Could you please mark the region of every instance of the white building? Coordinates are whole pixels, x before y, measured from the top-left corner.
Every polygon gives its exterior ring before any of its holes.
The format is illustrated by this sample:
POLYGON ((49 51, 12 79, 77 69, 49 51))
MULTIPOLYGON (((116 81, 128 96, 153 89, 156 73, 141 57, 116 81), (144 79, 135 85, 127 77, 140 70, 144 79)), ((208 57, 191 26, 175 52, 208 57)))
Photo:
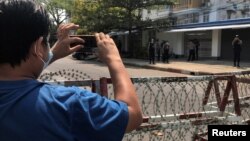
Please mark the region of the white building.
POLYGON ((179 2, 172 7, 160 7, 151 11, 143 10, 143 19, 149 18, 153 20, 168 18, 170 17, 174 19, 172 27, 169 29, 158 32, 150 31, 145 31, 143 34, 143 44, 145 45, 150 37, 155 37, 161 40, 168 40, 172 47, 175 54, 186 57, 188 54, 187 48, 187 44, 188 40, 192 39, 196 39, 200 40, 201 45, 199 51, 199 57, 203 58, 232 59, 232 50, 231 41, 237 33, 243 41, 245 46, 244 51, 242 54, 242 60, 250 60, 250 56, 245 52, 250 52, 250 42, 248 41, 248 37, 250 33, 250 0, 176 0, 179 2))

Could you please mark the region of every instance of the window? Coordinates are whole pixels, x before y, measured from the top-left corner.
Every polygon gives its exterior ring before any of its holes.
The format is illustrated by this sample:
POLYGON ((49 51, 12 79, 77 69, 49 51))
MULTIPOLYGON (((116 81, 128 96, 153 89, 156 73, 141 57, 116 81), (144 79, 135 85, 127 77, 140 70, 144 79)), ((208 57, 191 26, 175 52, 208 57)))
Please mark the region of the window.
POLYGON ((203 22, 209 22, 209 12, 204 12, 203 15, 203 22))

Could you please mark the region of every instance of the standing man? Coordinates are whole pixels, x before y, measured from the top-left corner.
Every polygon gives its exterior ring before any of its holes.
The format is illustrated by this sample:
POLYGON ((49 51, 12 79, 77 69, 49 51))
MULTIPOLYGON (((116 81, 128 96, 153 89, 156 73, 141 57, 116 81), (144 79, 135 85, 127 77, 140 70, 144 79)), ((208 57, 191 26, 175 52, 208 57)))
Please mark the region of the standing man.
POLYGON ((195 44, 193 40, 189 40, 188 44, 189 54, 187 62, 188 61, 194 61, 195 59, 195 44))
POLYGON ((234 55, 234 62, 233 60, 234 64, 234 67, 240 67, 240 58, 242 47, 242 40, 240 40, 239 35, 236 35, 232 42, 233 49, 234 55))
POLYGON ((166 63, 164 62, 169 63, 169 55, 170 45, 168 41, 166 41, 163 45, 163 56, 162 54, 163 58, 163 63, 166 63))
POLYGON ((155 63, 155 49, 154 40, 152 37, 148 44, 148 48, 149 60, 149 64, 153 63, 154 65, 155 63))
POLYGON ((48 40, 50 25, 50 19, 45 9, 41 6, 34 3, 33 0, 0 0, 0 99, 0 141, 121 141, 125 133, 135 129, 142 123, 142 114, 135 89, 126 70, 114 41, 107 35, 100 33, 95 34, 100 59, 106 64, 109 70, 114 88, 114 101, 95 93, 74 86, 68 87, 48 84, 37 80, 42 71, 52 62, 69 55, 82 47, 81 45, 70 47, 71 43, 80 43, 84 44, 84 41, 80 38, 69 36, 70 31, 78 29, 80 27, 72 23, 63 24, 58 27, 57 36, 57 41, 51 49, 48 40))
POLYGON ((161 53, 161 47, 158 39, 156 39, 155 45, 157 56, 157 61, 160 61, 161 53))
POLYGON ((195 60, 198 60, 199 58, 199 49, 200 43, 198 39, 194 39, 195 49, 195 60))

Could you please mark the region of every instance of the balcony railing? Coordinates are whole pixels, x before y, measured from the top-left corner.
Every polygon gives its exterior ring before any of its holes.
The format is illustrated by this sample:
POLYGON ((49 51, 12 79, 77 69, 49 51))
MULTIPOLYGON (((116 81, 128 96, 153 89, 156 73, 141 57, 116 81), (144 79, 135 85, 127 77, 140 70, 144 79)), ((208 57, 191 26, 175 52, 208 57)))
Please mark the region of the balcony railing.
POLYGON ((173 6, 173 11, 177 11, 184 10, 189 8, 187 4, 185 5, 177 4, 173 6))

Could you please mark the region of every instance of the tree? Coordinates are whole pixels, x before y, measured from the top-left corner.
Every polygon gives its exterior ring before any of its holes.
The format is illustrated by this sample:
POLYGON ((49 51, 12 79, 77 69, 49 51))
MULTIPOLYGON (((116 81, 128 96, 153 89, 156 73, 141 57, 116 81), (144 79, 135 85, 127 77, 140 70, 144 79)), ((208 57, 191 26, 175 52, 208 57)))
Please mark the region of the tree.
POLYGON ((98 0, 75 0, 74 3, 75 7, 73 8, 71 18, 72 16, 72 22, 79 24, 82 28, 79 31, 79 33, 85 33, 100 32, 100 31, 104 32, 108 32, 112 29, 114 29, 118 28, 120 24, 117 23, 122 23, 121 19, 122 19, 121 15, 124 15, 122 9, 115 7, 105 7, 104 2, 106 1, 98 0))
POLYGON ((73 1, 69 0, 35 0, 38 2, 42 4, 48 12, 51 17, 52 23, 57 26, 64 22, 68 19, 71 12, 70 12, 73 7, 72 6, 73 1))
POLYGON ((71 0, 34 0, 38 3, 39 3, 44 6, 44 7, 47 11, 49 14, 50 18, 52 22, 51 29, 51 33, 52 33, 51 37, 52 43, 55 40, 56 36, 56 31, 59 25, 65 22, 69 19, 71 12, 72 7, 73 9, 73 4, 72 6, 73 1, 71 0))
POLYGON ((98 10, 100 6, 99 2, 97 1, 79 0, 75 0, 74 3, 74 8, 72 11, 71 17, 71 21, 75 23, 80 25, 80 30, 78 30, 78 33, 83 34, 88 34, 92 32, 99 31, 100 19, 99 15, 100 11, 98 10))
POLYGON ((123 9, 124 12, 122 17, 124 18, 123 21, 123 22, 120 26, 120 28, 126 28, 129 32, 129 49, 131 53, 132 56, 136 56, 135 55, 134 47, 131 41, 132 39, 131 33, 132 33, 133 28, 138 29, 144 29, 147 27, 153 27, 157 28, 162 27, 166 27, 168 26, 168 22, 163 21, 165 20, 153 21, 150 20, 142 21, 142 12, 140 12, 144 9, 153 8, 151 7, 162 5, 172 5, 174 1, 170 0, 128 0, 124 1, 114 0, 105 0, 104 3, 107 8, 116 7, 122 9, 123 9))
POLYGON ((78 31, 79 34, 89 34, 95 32, 109 32, 113 29, 129 31, 129 50, 134 57, 134 46, 131 41, 132 39, 132 33, 131 35, 133 29, 142 30, 148 27, 152 27, 155 29, 163 28, 168 26, 168 21, 162 20, 153 21, 149 19, 142 21, 142 9, 154 8, 154 6, 169 5, 173 4, 172 0, 112 0, 36 0, 42 2, 46 7, 49 12, 54 23, 56 28, 60 23, 65 21, 68 17, 73 22, 80 25, 81 28, 78 31))

